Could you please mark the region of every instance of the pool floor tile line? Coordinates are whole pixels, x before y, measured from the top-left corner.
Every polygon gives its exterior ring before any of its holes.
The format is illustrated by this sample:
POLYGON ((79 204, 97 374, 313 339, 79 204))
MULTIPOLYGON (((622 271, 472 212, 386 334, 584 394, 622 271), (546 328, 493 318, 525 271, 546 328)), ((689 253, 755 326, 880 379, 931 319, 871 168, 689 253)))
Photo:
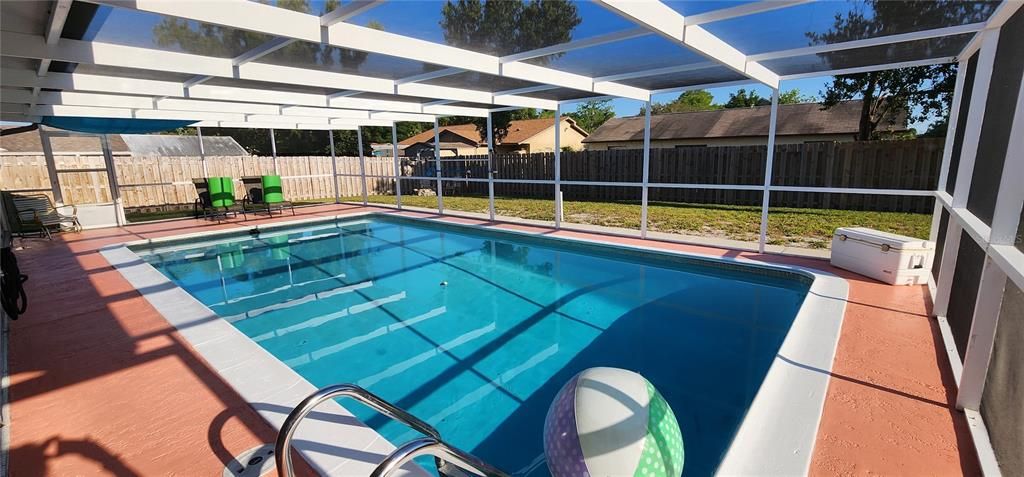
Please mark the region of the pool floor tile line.
MULTIPOLYGON (((369 211, 428 217, 436 215, 348 205, 327 205, 296 209, 296 216, 277 216, 217 223, 187 219, 60 235, 51 242, 34 238, 17 241, 26 248, 16 252, 23 272, 31 277, 26 286, 30 302, 28 313, 10 326, 11 475, 218 475, 234 455, 275 438, 261 415, 275 410, 253 410, 143 298, 97 252, 101 247, 125 242, 309 218, 320 218, 369 211)), ((673 243, 445 216, 442 220, 631 245, 816 268, 842 276, 849 281, 850 292, 811 465, 810 474, 980 475, 964 415, 954 409, 955 386, 945 361, 936 322, 929 318, 930 306, 925 287, 892 287, 835 269, 820 260, 673 243)))

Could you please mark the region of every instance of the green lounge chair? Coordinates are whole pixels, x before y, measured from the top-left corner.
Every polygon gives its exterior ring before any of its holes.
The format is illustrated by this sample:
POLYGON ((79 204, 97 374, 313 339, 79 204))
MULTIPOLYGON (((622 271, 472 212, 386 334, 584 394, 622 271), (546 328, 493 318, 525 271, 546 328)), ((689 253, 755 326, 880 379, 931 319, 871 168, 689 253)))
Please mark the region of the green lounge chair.
POLYGON ((9 221, 11 225, 13 234, 24 236, 31 234, 37 234, 41 237, 52 239, 51 230, 66 231, 79 231, 83 228, 77 218, 77 208, 71 204, 71 214, 60 213, 48 196, 42 194, 24 195, 4 193, 5 208, 14 213, 9 213, 9 221))
POLYGON ((291 202, 284 200, 281 177, 277 175, 270 175, 266 176, 255 176, 243 177, 242 181, 247 195, 243 199, 243 209, 258 211, 265 211, 271 216, 274 210, 279 210, 283 214, 284 208, 289 208, 294 216, 294 207, 291 202))

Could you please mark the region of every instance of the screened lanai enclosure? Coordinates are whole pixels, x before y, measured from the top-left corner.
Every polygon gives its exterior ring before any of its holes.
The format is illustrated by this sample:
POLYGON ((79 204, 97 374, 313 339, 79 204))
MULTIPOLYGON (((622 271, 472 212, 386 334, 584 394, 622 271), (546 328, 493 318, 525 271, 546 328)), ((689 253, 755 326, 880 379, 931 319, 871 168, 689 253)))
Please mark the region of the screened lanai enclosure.
MULTIPOLYGON (((508 19, 484 10, 462 17, 442 11, 473 8, 473 2, 351 0, 341 2, 113 0, 2 1, 0 97, 3 121, 39 124, 50 182, 39 187, 61 204, 61 180, 77 173, 101 173, 108 180, 110 225, 125 226, 123 190, 107 134, 194 128, 197 135, 219 128, 265 129, 273 145, 275 130, 314 130, 330 137, 330 170, 307 171, 296 178, 328 177, 334 198, 366 203, 373 194, 387 195, 398 210, 420 189, 431 190, 433 212, 446 214, 446 194, 470 183, 486 201, 489 220, 511 220, 496 211, 495 199, 515 185, 542 191, 555 229, 570 228, 563 197, 580 187, 613 189, 632 199, 638 237, 652 240, 650 202, 667 191, 714 191, 743 194, 759 206, 759 229, 749 230, 760 253, 767 251, 772 211, 786 194, 918 200, 932 213, 929 234, 938 249, 928 289, 956 383, 956 408, 968 421, 972 446, 986 475, 1024 473, 1024 293, 1024 82, 1024 15, 1019 1, 955 2, 808 1, 804 0, 740 1, 575 1, 559 4, 564 12, 501 36, 484 31, 511 27, 508 19), (780 90, 791 80, 938 65, 956 69, 946 135, 935 142, 935 177, 905 188, 820 180, 780 181, 776 139, 780 90), (654 95, 739 85, 767 87, 772 91, 763 146, 752 159, 754 173, 742 181, 682 181, 660 172, 665 158, 651 146, 651 102, 654 95), (643 148, 620 179, 596 178, 588 169, 566 170, 560 138, 564 113, 582 101, 623 97, 644 108, 643 148), (538 174, 513 177, 495 163, 493 114, 522 108, 554 111, 554 148, 538 174), (452 169, 459 163, 442 158, 438 119, 456 116, 486 121, 488 155, 476 159, 484 172, 469 177, 452 169), (95 136, 103 155, 86 169, 61 170, 48 143, 53 137, 95 136), (399 152, 398 122, 423 122, 434 126, 434 155, 413 168, 399 152), (367 127, 391 127, 391 155, 373 158, 362 137, 367 127), (334 158, 337 130, 356 131, 358 157, 334 158), (374 191, 375 180, 391 184, 385 192, 374 191)), ((275 152, 258 170, 277 173, 286 159, 275 152)), ((912 166, 890 172, 889 176, 924 174, 912 166)), ((530 8, 545 8, 531 3, 514 21, 530 22, 530 8)), ((151 186, 176 186, 172 180, 153 180, 151 186)), ((208 158, 202 156, 198 166, 208 175, 208 158)))

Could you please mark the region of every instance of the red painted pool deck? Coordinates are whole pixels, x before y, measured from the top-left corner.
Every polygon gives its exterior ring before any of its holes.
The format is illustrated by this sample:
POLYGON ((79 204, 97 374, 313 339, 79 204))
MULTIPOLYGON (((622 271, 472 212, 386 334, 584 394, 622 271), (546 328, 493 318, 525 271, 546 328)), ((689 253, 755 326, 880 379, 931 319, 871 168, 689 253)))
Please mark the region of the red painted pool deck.
MULTIPOLYGON (((11 476, 144 475, 218 476, 234 455, 275 438, 275 432, 214 372, 185 340, 96 252, 101 246, 142 239, 238 227, 241 221, 217 223, 188 219, 66 234, 52 240, 26 239, 15 242, 25 248, 17 253, 22 271, 31 277, 26 286, 30 302, 28 312, 9 327, 11 476)), ((811 475, 981 475, 964 416, 954 409, 955 389, 936 322, 929 318, 930 304, 926 287, 893 287, 833 268, 825 261, 549 229, 544 233, 776 263, 797 264, 836 273, 850 281, 849 299, 811 467, 811 475)), ((397 211, 346 205, 329 205, 297 209, 297 215, 247 221, 246 225, 367 211, 397 211)), ((535 227, 499 223, 494 227, 539 230, 535 227)), ((445 216, 445 220, 480 224, 479 220, 445 216)))

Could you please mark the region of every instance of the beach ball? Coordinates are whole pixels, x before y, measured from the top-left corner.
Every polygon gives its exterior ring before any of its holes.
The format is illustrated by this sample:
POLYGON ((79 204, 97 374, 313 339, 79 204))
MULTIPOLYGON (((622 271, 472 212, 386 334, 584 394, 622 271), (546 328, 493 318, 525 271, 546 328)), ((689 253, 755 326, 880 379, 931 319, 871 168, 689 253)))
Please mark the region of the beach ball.
POLYGON ((635 372, 616 368, 600 367, 584 370, 563 386, 550 407, 545 421, 544 448, 548 467, 553 477, 606 476, 661 477, 679 477, 683 469, 684 454, 681 432, 675 417, 667 402, 649 381, 635 372))

